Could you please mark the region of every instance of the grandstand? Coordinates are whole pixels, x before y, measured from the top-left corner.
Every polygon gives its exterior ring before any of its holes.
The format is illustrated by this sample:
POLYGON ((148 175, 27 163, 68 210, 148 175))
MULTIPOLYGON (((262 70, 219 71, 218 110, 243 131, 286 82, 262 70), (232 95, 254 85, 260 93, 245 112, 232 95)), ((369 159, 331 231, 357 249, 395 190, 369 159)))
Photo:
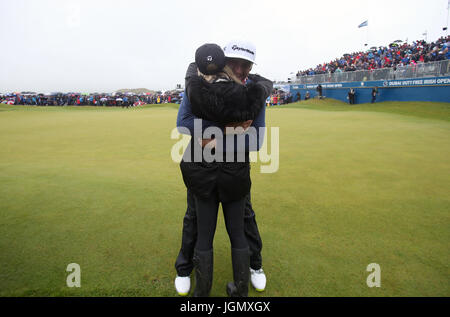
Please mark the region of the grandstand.
POLYGON ((297 73, 297 79, 302 76, 307 76, 319 74, 335 73, 365 70, 372 70, 384 68, 392 68, 409 66, 414 66, 417 64, 445 60, 450 59, 450 53, 448 49, 450 37, 446 38, 442 37, 434 42, 428 43, 424 41, 416 41, 409 44, 406 42, 401 45, 397 44, 403 42, 398 40, 390 44, 386 47, 371 47, 371 49, 365 52, 359 52, 351 54, 347 54, 333 61, 316 66, 316 68, 297 73))
POLYGON ((410 43, 398 44, 402 41, 396 41, 388 46, 372 47, 369 51, 346 54, 328 63, 321 64, 307 70, 297 72, 296 78, 288 81, 290 92, 294 97, 298 93, 304 97, 308 91, 312 97, 317 97, 316 88, 321 83, 324 96, 348 102, 348 91, 352 88, 356 90, 357 103, 370 102, 370 90, 376 86, 379 90, 378 101, 433 101, 450 102, 450 54, 449 50, 450 42, 450 37, 441 38, 434 42, 417 41, 410 43))

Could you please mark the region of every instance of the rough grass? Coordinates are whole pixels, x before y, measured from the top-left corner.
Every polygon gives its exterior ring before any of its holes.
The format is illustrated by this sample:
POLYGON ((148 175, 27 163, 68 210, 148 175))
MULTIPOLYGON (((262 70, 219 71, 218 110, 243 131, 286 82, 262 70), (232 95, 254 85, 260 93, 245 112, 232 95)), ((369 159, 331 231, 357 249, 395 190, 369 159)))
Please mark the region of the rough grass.
MULTIPOLYGON (((415 103, 389 103, 349 106, 337 101, 314 101, 267 109, 267 125, 280 127, 280 168, 276 174, 260 174, 260 162, 252 165, 252 198, 263 241, 263 265, 268 278, 267 290, 261 294, 251 290, 250 296, 450 296, 449 244, 450 174, 449 104, 415 103), (366 284, 368 263, 378 263, 381 267, 381 288, 369 288, 366 284)), ((176 141, 169 138, 176 121, 176 105, 148 106, 138 109, 82 107, 29 107, 0 105, 0 128, 0 296, 176 296, 173 284, 175 259, 180 246, 182 222, 185 210, 185 190, 178 167, 170 158, 171 147, 176 141), (81 266, 81 288, 66 287, 67 265, 74 262, 81 266)), ((215 266, 212 296, 226 296, 225 285, 232 277, 229 241, 220 215, 215 241, 215 266)))

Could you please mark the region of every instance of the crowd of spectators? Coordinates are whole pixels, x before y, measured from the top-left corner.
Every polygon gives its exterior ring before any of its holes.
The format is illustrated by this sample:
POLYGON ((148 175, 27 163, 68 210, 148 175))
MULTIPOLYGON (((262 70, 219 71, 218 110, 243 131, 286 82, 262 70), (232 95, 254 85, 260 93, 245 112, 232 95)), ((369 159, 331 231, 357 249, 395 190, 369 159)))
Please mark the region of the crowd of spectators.
POLYGON ((411 43, 406 43, 400 44, 402 41, 397 41, 386 47, 373 47, 369 50, 365 52, 356 52, 351 54, 347 54, 328 63, 320 64, 313 68, 306 70, 297 72, 296 77, 324 74, 363 70, 371 70, 391 67, 395 68, 408 65, 414 65, 418 63, 424 63, 443 60, 450 59, 450 53, 449 49, 450 43, 450 36, 439 38, 437 41, 429 43, 422 40, 415 41, 411 43))
POLYGON ((179 93, 163 94, 147 94, 117 93, 91 94, 69 93, 58 93, 46 94, 30 92, 23 92, 21 93, 0 94, 0 103, 14 105, 58 106, 116 106, 125 107, 140 106, 146 104, 175 103, 179 103, 181 99, 179 93))
POLYGON ((274 88, 272 91, 271 95, 266 99, 266 106, 273 106, 287 104, 291 103, 296 101, 294 96, 288 91, 286 91, 282 89, 274 88))
MULTIPOLYGON (((297 77, 306 76, 364 70, 371 70, 391 67, 395 68, 403 66, 450 59, 450 36, 440 38, 434 42, 428 43, 422 40, 400 44, 395 42, 386 47, 373 47, 365 52, 358 52, 347 54, 328 63, 320 64, 313 68, 297 72, 297 77)), ((55 93, 49 94, 22 92, 23 93, 0 94, 0 103, 4 103, 16 105, 59 106, 71 105, 80 106, 88 105, 97 106, 119 106, 123 107, 138 106, 145 104, 178 103, 182 100, 179 92, 172 92, 164 94, 152 94, 116 93, 108 94, 55 93)), ((267 101, 267 105, 277 105, 290 103, 301 99, 300 95, 293 96, 289 93, 282 90, 275 89, 267 101)))

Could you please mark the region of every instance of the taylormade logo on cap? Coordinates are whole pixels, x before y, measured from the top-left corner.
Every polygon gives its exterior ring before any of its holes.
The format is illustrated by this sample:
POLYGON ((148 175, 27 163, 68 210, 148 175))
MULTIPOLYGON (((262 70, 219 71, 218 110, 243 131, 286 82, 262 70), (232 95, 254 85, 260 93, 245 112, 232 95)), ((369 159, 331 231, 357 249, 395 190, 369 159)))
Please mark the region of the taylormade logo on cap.
POLYGON ((255 63, 256 54, 256 50, 255 46, 251 43, 246 41, 239 41, 235 40, 228 43, 227 44, 224 48, 224 53, 226 57, 231 58, 239 58, 247 60, 253 63, 255 63))
POLYGON ((232 48, 234 50, 240 50, 245 51, 253 55, 255 54, 254 52, 250 50, 245 48, 239 47, 237 45, 233 45, 232 48))

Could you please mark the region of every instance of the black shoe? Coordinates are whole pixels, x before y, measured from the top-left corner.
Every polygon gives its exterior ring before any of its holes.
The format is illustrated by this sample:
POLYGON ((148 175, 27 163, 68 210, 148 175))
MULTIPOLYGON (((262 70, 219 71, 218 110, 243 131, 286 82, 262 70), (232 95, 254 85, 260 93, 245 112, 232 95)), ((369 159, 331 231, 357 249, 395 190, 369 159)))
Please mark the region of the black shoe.
POLYGON ((194 266, 195 270, 196 284, 194 292, 194 297, 208 297, 212 286, 213 274, 213 249, 206 251, 200 251, 195 248, 193 258, 194 266))
POLYGON ((232 249, 232 258, 233 274, 234 282, 227 283, 227 294, 231 297, 248 297, 248 289, 250 270, 249 272, 250 257, 249 248, 244 249, 232 249))

